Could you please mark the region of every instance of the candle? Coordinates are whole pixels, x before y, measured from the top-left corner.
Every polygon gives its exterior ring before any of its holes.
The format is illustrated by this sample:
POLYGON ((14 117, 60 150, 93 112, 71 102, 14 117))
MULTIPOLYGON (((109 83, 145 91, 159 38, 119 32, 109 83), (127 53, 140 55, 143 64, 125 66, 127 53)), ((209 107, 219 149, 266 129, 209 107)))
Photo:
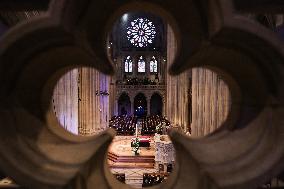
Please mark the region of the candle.
POLYGON ((137 137, 137 133, 138 135, 137 130, 137 123, 136 125, 136 132, 135 136, 137 137))

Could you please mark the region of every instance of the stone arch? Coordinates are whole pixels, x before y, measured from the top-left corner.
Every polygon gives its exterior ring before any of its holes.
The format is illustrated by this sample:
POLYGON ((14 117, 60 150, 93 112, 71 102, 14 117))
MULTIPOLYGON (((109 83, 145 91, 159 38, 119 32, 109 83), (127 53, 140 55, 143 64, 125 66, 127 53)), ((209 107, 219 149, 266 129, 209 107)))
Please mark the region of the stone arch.
POLYGON ((130 115, 131 113, 131 101, 129 96, 126 92, 122 92, 124 93, 121 93, 118 99, 118 115, 130 115))
POLYGON ((153 115, 162 115, 164 106, 162 94, 161 96, 160 94, 156 92, 152 94, 150 101, 150 114, 153 115))
POLYGON ((161 96, 163 103, 165 103, 166 99, 165 95, 165 91, 156 90, 151 94, 151 98, 154 94, 159 94, 157 95, 161 96))
POLYGON ((125 95, 129 96, 129 97, 131 101, 132 96, 130 95, 132 94, 127 91, 123 90, 118 92, 117 92, 116 96, 116 100, 120 100, 118 99, 122 96, 121 95, 125 94, 125 95))
MULTIPOLYGON (((105 169, 106 165, 98 162, 105 162, 107 148, 115 134, 111 129, 98 136, 86 139, 69 135, 61 130, 48 108, 54 80, 60 75, 54 73, 62 68, 73 66, 88 65, 107 73, 113 73, 112 65, 108 63, 105 50, 102 46, 104 38, 100 37, 105 27, 94 27, 94 22, 99 26, 104 26, 110 14, 120 7, 124 1, 110 4, 103 1, 68 1, 68 6, 61 1, 52 1, 50 13, 58 17, 58 22, 52 24, 45 17, 19 25, 1 40, 1 70, 6 72, 0 75, 3 81, 10 81, 1 86, 1 99, 11 100, 11 103, 1 102, 1 122, 7 129, 1 129, 1 135, 6 139, 1 141, 1 156, 0 167, 20 184, 29 188, 61 188, 65 185, 76 188, 83 186, 90 188, 99 181, 101 188, 124 188, 123 184, 115 181, 105 169), (64 28, 72 29, 81 24, 88 37, 86 42, 100 57, 95 59, 78 45, 68 46, 74 43, 74 37, 81 39, 77 32, 64 32, 61 25, 57 29, 57 23, 64 24, 64 28), (81 7, 88 7, 87 11, 82 18, 81 7), (22 156, 21 161, 17 157, 19 151, 22 156), (36 176, 34 172, 34 166, 38 170, 36 176), (29 42, 37 40, 37 45, 29 42), (52 49, 52 45, 57 48, 52 49), (83 165, 86 169, 82 170, 83 165)), ((236 121, 228 122, 229 126, 234 126, 244 128, 233 132, 227 130, 199 140, 193 141, 175 131, 169 132, 177 148, 178 166, 172 178, 166 183, 168 188, 183 188, 188 185, 194 188, 250 188, 263 183, 283 169, 283 99, 284 94, 283 85, 284 71, 283 66, 284 52, 282 46, 272 32, 268 32, 255 24, 238 16, 231 15, 231 1, 217 1, 201 7, 198 1, 186 1, 179 4, 167 0, 162 3, 158 1, 153 1, 172 13, 180 29, 179 54, 175 60, 176 64, 170 67, 170 72, 176 74, 183 72, 187 67, 208 65, 223 70, 235 79, 238 86, 231 88, 242 95, 234 95, 234 110, 241 109, 240 113, 234 115, 236 121), (207 21, 208 9, 213 18, 207 21), (206 169, 206 173, 201 172, 206 169)), ((268 7, 255 2, 256 6, 250 6, 264 9, 268 7)), ((135 7, 146 8, 135 1, 135 7)), ((233 79, 228 79, 233 86, 233 79)), ((280 9, 281 5, 273 8, 280 9)))
POLYGON ((140 117, 148 115, 147 114, 148 109, 147 106, 147 99, 145 94, 140 92, 141 93, 136 94, 134 98, 134 105, 133 103, 134 109, 134 114, 140 117))

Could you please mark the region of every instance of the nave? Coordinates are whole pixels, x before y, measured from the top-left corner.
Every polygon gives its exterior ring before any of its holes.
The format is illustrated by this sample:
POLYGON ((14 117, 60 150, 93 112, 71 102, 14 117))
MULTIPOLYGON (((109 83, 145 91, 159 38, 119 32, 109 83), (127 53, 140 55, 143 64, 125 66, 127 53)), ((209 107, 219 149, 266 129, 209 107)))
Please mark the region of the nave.
POLYGON ((166 180, 174 168, 175 162, 175 155, 174 148, 167 134, 168 131, 171 127, 170 123, 164 116, 155 115, 142 117, 122 115, 123 116, 113 116, 109 123, 109 127, 114 129, 117 131, 117 135, 109 148, 108 155, 108 163, 112 173, 116 176, 117 179, 134 187, 138 188, 156 185, 166 180))
MULTIPOLYGON (((194 187, 194 181, 198 182, 198 188, 204 188, 204 174, 210 178, 206 185, 211 188, 262 188, 280 188, 284 186, 284 177, 280 174, 283 162, 282 101, 283 97, 283 48, 279 37, 283 39, 284 17, 281 3, 254 1, 233 0, 223 1, 185 1, 181 3, 170 1, 137 1, 138 9, 128 6, 128 1, 116 1, 112 3, 105 1, 50 1, 51 6, 33 6, 33 0, 13 1, 5 0, 0 2, 1 68, 1 114, 0 167, 19 184, 37 189, 42 187, 49 188, 97 188, 99 182, 103 188, 122 188, 128 186, 108 181, 115 177, 122 182, 138 188, 150 186, 167 182, 177 184, 168 188, 194 187), (175 144, 183 137, 186 142, 183 149, 177 148, 177 154, 188 154, 176 161, 173 146, 167 134, 170 129, 178 129, 183 134, 173 138, 175 144), (187 168, 178 170, 178 176, 170 182, 171 173, 175 173, 180 162, 187 168), (104 142, 100 142, 107 138, 113 140, 108 153, 104 142), (192 155, 195 159, 199 169, 192 170, 190 166, 192 155), (102 170, 106 164, 114 177, 102 170), (102 151, 97 149, 100 144, 106 158, 102 159, 102 151), (27 6, 12 6, 27 2, 27 6), (116 129, 117 137, 114 133, 110 128, 116 129), (157 9, 152 10, 152 2, 157 9), (130 8, 123 10, 120 6, 130 8), (91 156, 96 160, 90 162, 91 156)), ((0 187, 19 187, 9 178, 1 174, 0 187)))

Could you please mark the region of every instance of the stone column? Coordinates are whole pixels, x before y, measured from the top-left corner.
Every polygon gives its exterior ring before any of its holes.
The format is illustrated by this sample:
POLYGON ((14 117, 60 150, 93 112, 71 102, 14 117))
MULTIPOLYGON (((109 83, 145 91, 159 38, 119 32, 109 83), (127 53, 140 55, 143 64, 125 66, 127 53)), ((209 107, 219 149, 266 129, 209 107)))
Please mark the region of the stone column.
POLYGON ((134 109, 134 100, 132 96, 130 96, 131 110, 131 115, 133 115, 135 110, 134 109))
POLYGON ((116 96, 116 78, 115 76, 111 76, 110 81, 109 97, 109 114, 110 114, 109 116, 111 117, 115 115, 117 115, 117 110, 116 108, 117 104, 116 99, 117 101, 116 96))
POLYGON ((109 121, 110 117, 109 116, 109 98, 110 84, 109 86, 110 81, 110 77, 104 74, 100 73, 99 72, 100 84, 100 91, 106 92, 106 94, 101 96, 100 97, 100 105, 101 109, 100 120, 100 128, 101 130, 105 130, 107 128, 109 121))
POLYGON ((115 99, 114 108, 114 115, 118 115, 118 99, 115 99))
POLYGON ((79 86, 79 91, 81 98, 81 102, 79 105, 79 133, 82 135, 90 135, 95 134, 100 131, 107 127, 108 124, 109 114, 108 108, 109 104, 109 96, 108 96, 102 92, 109 92, 109 81, 108 77, 94 69, 84 68, 80 68, 81 76, 81 82, 79 86))
MULTIPOLYGON (((177 76, 172 76, 167 73, 166 75, 167 81, 167 95, 166 113, 168 120, 170 120, 173 125, 182 127, 182 129, 186 131, 188 127, 189 123, 188 112, 188 100, 189 78, 189 72, 185 72, 177 76)), ((168 36, 167 57, 167 68, 169 68, 174 59, 176 50, 177 50, 176 41, 174 37, 174 34, 169 25, 168 27, 168 33, 167 38, 168 36)))
POLYGON ((54 112, 58 120, 63 127, 70 132, 74 134, 78 134, 78 100, 79 102, 78 95, 78 87, 77 83, 78 79, 78 71, 79 70, 76 69, 72 70, 67 73, 60 79, 55 87, 53 94, 53 99, 52 104, 54 112))
POLYGON ((146 97, 147 103, 147 114, 149 117, 150 113, 150 102, 151 98, 148 96, 146 97))
POLYGON ((230 107, 230 95, 229 90, 226 84, 219 78, 217 74, 209 70, 201 68, 196 68, 192 70, 192 136, 197 137, 204 136, 212 132, 218 128, 225 120, 228 114, 230 107))

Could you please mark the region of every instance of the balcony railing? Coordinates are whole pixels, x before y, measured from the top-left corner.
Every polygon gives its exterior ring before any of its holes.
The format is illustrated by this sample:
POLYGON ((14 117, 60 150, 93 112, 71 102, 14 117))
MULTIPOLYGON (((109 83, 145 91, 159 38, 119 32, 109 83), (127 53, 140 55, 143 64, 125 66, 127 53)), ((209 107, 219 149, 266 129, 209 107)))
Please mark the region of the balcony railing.
POLYGON ((164 90, 166 89, 166 85, 162 84, 164 85, 156 84, 158 85, 134 85, 122 84, 118 84, 116 85, 118 89, 144 89, 148 90, 146 89, 150 90, 153 89, 160 90, 164 90))

